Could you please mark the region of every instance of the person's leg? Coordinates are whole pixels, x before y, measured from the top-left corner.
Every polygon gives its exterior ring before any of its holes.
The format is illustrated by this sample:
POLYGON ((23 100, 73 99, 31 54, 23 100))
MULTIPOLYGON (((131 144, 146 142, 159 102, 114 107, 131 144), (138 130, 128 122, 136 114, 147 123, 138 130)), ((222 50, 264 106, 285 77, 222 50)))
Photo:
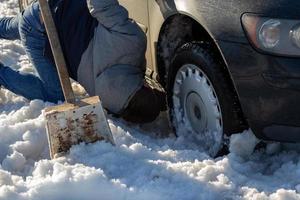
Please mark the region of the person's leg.
POLYGON ((20 95, 30 100, 36 99, 47 100, 47 95, 43 86, 43 84, 39 78, 34 75, 30 74, 23 74, 10 68, 5 66, 1 63, 0 64, 0 85, 18 95, 20 95))
POLYGON ((18 26, 19 28, 19 20, 21 16, 21 14, 20 14, 15 17, 5 17, 0 19, 0 39, 15 40, 20 39, 19 31, 18 26))
POLYGON ((54 63, 43 55, 45 45, 47 38, 44 27, 41 23, 39 16, 39 9, 37 4, 33 4, 30 8, 26 9, 20 19, 19 26, 20 37, 23 44, 26 52, 37 71, 39 75, 39 77, 29 74, 23 74, 15 71, 7 67, 0 67, 0 84, 15 93, 31 100, 34 99, 40 99, 45 101, 56 102, 64 99, 57 73, 54 63))

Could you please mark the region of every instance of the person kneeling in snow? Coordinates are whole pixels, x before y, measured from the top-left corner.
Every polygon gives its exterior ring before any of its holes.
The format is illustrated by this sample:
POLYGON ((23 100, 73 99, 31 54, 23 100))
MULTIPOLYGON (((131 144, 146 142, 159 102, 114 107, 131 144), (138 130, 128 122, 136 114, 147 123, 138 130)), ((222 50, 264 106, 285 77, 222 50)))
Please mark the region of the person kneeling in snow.
MULTIPOLYGON (((138 123, 144 123, 153 121, 165 107, 165 100, 164 93, 149 87, 144 81, 145 67, 146 36, 135 22, 129 19, 127 10, 119 4, 117 0, 78 0, 74 1, 62 0, 48 0, 56 25, 71 78, 79 82, 91 96, 97 95, 101 97, 103 105, 109 112, 128 121, 138 123)), ((35 2, 16 17, 0 19, 0 38, 11 40, 20 39, 39 76, 17 72, 6 66, 0 65, 0 84, 9 90, 30 100, 39 99, 55 103, 64 99, 50 46, 40 13, 39 2, 35 2)))

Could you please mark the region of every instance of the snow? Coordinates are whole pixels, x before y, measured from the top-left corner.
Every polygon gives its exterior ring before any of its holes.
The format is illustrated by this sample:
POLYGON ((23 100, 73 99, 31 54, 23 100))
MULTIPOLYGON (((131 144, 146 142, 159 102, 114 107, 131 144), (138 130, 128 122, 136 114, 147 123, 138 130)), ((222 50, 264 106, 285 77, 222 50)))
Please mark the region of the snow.
POLYGON ((259 141, 254 135, 251 131, 245 131, 244 133, 238 134, 232 136, 230 142, 230 152, 231 152, 242 157, 246 157, 251 155, 253 151, 253 150, 259 142, 259 141))
MULTIPOLYGON (((39 199, 50 200, 54 199, 61 200, 69 199, 76 200, 94 200, 98 199, 115 200, 135 199, 140 200, 171 200, 178 199, 183 200, 208 199, 274 199, 300 199, 300 153, 298 145, 283 145, 276 143, 269 143, 265 149, 257 150, 252 154, 254 148, 258 141, 249 130, 239 135, 234 135, 230 140, 230 155, 214 159, 199 150, 196 144, 181 137, 177 138, 173 137, 165 138, 159 137, 167 134, 167 127, 162 133, 152 128, 161 125, 164 117, 154 125, 141 127, 130 124, 111 118, 109 122, 116 141, 116 147, 103 142, 86 145, 82 144, 73 147, 67 156, 54 160, 50 160, 44 119, 42 113, 44 108, 52 104, 39 101, 28 101, 9 92, 1 88, 0 98, 0 199, 11 200, 32 200, 39 199)), ((6 64, 20 71, 34 73, 22 47, 18 41, 8 41, 0 40, 0 60, 6 64)), ((0 0, 0 16, 17 14, 17 0, 0 0)), ((74 82, 76 92, 82 95, 85 91, 74 82)))

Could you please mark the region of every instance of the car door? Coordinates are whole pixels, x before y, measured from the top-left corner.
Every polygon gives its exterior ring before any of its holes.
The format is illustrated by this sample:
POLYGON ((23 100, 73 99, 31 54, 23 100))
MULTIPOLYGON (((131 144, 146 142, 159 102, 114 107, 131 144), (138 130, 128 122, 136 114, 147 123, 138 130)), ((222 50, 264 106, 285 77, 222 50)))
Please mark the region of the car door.
POLYGON ((150 38, 148 10, 148 0, 119 0, 120 4, 122 5, 128 10, 130 18, 134 19, 142 29, 145 33, 147 35, 148 41, 146 57, 147 61, 147 67, 152 67, 152 61, 150 47, 150 38))

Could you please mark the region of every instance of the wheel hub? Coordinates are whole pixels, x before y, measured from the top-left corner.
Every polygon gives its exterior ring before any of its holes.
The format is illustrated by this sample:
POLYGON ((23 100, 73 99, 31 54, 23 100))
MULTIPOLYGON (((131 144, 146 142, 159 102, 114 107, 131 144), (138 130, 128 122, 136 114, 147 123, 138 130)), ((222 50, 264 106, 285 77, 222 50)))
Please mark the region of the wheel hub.
POLYGON ((195 131, 199 133, 205 131, 205 127, 207 126, 207 112, 204 104, 202 99, 201 98, 197 93, 193 92, 187 96, 186 104, 185 102, 185 108, 187 116, 190 122, 192 127, 195 131))

